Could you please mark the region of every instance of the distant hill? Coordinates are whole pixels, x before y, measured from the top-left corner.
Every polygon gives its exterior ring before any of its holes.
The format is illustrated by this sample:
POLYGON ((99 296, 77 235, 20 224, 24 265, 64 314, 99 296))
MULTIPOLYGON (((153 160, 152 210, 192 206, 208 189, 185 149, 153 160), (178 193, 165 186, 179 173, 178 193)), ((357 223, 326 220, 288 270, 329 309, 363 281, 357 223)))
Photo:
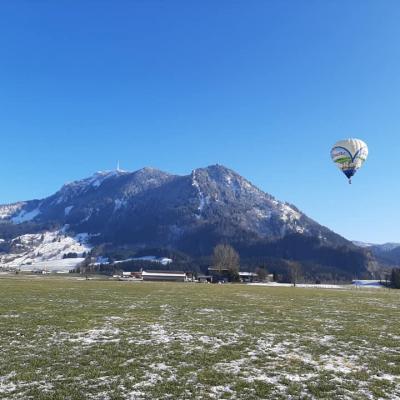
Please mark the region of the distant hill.
POLYGON ((389 265, 398 266, 400 265, 400 243, 371 244, 369 242, 368 244, 361 242, 352 242, 356 245, 368 249, 375 257, 375 258, 381 262, 389 265))
MULTIPOLYGON (((368 250, 359 247, 308 217, 293 205, 279 201, 269 194, 263 192, 237 173, 221 165, 214 165, 206 168, 199 168, 184 176, 173 175, 153 168, 144 168, 134 173, 120 170, 97 173, 91 177, 64 185, 57 193, 45 199, 20 202, 15 204, 0 206, 0 265, 8 265, 10 258, 21 257, 15 242, 21 235, 54 232, 74 238, 86 237, 84 245, 93 249, 93 254, 101 255, 102 249, 113 253, 123 250, 124 256, 134 256, 139 252, 143 255, 148 249, 181 254, 197 263, 205 263, 215 245, 221 242, 232 244, 241 254, 242 262, 249 268, 266 263, 274 268, 284 270, 285 260, 300 261, 306 274, 335 279, 370 276, 371 265, 375 265, 368 250)), ((62 251, 52 257, 62 257, 62 251)))

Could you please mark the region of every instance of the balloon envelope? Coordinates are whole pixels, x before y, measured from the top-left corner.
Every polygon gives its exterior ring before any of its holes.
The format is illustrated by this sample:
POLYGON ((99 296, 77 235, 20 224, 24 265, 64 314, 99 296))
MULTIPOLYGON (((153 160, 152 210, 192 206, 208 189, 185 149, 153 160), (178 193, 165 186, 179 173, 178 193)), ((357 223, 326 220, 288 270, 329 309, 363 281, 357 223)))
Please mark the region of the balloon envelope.
POLYGON ((333 161, 346 176, 349 180, 364 163, 368 156, 368 148, 367 144, 363 141, 359 139, 346 139, 338 142, 334 145, 331 151, 331 157, 333 161))

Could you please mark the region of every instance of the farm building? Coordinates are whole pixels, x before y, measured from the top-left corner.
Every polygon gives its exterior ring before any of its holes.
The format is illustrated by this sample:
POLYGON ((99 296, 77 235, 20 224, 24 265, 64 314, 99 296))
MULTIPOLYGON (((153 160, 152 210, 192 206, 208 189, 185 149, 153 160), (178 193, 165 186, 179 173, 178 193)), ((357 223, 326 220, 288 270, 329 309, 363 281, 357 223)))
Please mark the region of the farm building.
MULTIPOLYGON (((210 267, 209 269, 208 267, 209 274, 212 278, 212 282, 227 282, 231 281, 231 277, 230 272, 228 269, 222 269, 214 268, 210 267)), ((242 272, 238 272, 239 277, 241 282, 251 282, 255 281, 259 278, 258 277, 257 273, 244 271, 242 272)))
POLYGON ((229 282, 229 270, 227 269, 222 269, 210 267, 209 269, 208 267, 208 272, 212 279, 211 278, 211 282, 215 283, 218 282, 229 282))
POLYGON ((122 277, 129 278, 142 279, 142 272, 122 272, 122 277))
POLYGON ((144 281, 173 281, 184 282, 187 280, 187 276, 185 272, 179 271, 142 271, 142 277, 144 281))
POLYGON ((198 274, 197 278, 198 282, 203 283, 208 283, 206 282, 211 283, 212 281, 212 276, 210 275, 198 274))
MULTIPOLYGON (((218 282, 231 282, 231 275, 229 269, 220 269, 211 267, 207 269, 211 278, 211 282, 215 283, 218 282)), ((259 277, 257 273, 248 271, 239 271, 238 273, 240 281, 245 283, 254 282, 259 282, 259 277)), ((273 274, 268 274, 264 280, 267 281, 273 281, 273 274)))
POLYGON ((141 281, 142 279, 142 273, 140 272, 122 272, 122 274, 118 275, 113 275, 113 278, 117 278, 121 281, 141 281))
POLYGON ((258 274, 253 272, 247 272, 243 271, 245 272, 239 272, 239 276, 241 281, 244 282, 253 282, 254 280, 258 280, 258 274))

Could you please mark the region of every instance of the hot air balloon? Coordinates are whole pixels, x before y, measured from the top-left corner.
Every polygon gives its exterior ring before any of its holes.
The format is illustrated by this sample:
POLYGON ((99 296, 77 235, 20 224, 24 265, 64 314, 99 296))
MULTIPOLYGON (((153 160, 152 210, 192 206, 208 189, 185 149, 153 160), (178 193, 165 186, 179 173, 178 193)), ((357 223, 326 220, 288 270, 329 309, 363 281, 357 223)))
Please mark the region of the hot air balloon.
POLYGON ((364 163, 368 156, 368 147, 366 143, 359 139, 355 139, 352 138, 339 141, 334 145, 331 151, 331 157, 333 161, 346 176, 349 180, 349 183, 351 183, 351 179, 357 171, 364 163))

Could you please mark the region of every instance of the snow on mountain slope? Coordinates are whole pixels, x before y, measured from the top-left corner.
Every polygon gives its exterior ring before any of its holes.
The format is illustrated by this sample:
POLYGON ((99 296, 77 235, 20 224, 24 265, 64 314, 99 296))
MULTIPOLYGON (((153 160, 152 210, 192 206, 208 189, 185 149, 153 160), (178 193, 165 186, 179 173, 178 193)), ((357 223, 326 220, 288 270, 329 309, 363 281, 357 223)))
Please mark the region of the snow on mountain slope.
POLYGON ((368 248, 372 246, 374 246, 374 244, 365 242, 357 241, 352 241, 353 244, 359 247, 364 248, 368 248))
POLYGON ((154 263, 158 263, 164 266, 165 266, 172 263, 174 261, 170 258, 165 257, 147 256, 143 256, 141 257, 137 257, 120 260, 114 262, 114 264, 120 264, 125 263, 131 261, 149 261, 154 263))
POLYGON ((117 170, 105 171, 99 171, 90 177, 86 179, 74 182, 73 184, 83 184, 97 188, 105 181, 108 179, 121 176, 124 175, 131 173, 129 172, 124 170, 118 169, 117 170))
POLYGON ((40 214, 41 212, 39 208, 35 208, 35 209, 30 211, 22 210, 18 214, 11 218, 11 221, 15 224, 19 224, 25 222, 31 221, 32 220, 40 214))
POLYGON ((29 272, 41 271, 61 273, 67 273, 79 266, 86 258, 71 258, 52 260, 37 262, 31 264, 27 264, 21 265, 19 269, 22 271, 29 272))
POLYGON ((57 194, 54 198, 53 203, 56 204, 61 204, 65 203, 77 196, 81 195, 90 190, 96 190, 107 180, 129 174, 129 172, 118 169, 119 170, 107 171, 99 171, 90 177, 84 179, 71 182, 64 185, 57 194))
POLYGON ((210 198, 209 196, 204 196, 204 195, 197 180, 196 179, 196 170, 193 170, 192 175, 192 186, 196 188, 198 194, 199 204, 197 208, 198 212, 195 217, 199 219, 201 218, 201 214, 206 204, 209 202, 210 198))
POLYGON ((21 202, 18 203, 11 204, 5 205, 0 205, 0 220, 3 220, 8 219, 15 214, 27 203, 21 202))
POLYGON ((287 203, 276 200, 275 198, 259 189, 237 173, 221 165, 216 165, 205 168, 200 168, 193 171, 191 176, 192 180, 192 185, 195 189, 198 203, 196 215, 197 219, 206 219, 215 214, 225 214, 228 218, 234 215, 240 227, 246 230, 253 231, 264 236, 271 236, 280 237, 290 232, 303 233, 309 232, 311 225, 316 226, 316 224, 303 218, 303 214, 294 207, 287 203))
POLYGON ((73 206, 67 206, 69 207, 65 207, 64 211, 64 215, 67 216, 68 216, 73 208, 73 206))
MULTIPOLYGON (((76 253, 79 257, 88 252, 91 248, 88 242, 89 236, 86 234, 80 234, 73 237, 68 236, 60 231, 46 232, 39 234, 27 234, 19 236, 11 240, 10 245, 10 252, 7 254, 0 254, 0 268, 20 268, 30 266, 34 266, 39 263, 45 263, 49 261, 60 261, 60 264, 67 263, 62 261, 64 255, 70 253, 76 253)), ((71 259, 70 264, 77 263, 83 260, 71 259)))

